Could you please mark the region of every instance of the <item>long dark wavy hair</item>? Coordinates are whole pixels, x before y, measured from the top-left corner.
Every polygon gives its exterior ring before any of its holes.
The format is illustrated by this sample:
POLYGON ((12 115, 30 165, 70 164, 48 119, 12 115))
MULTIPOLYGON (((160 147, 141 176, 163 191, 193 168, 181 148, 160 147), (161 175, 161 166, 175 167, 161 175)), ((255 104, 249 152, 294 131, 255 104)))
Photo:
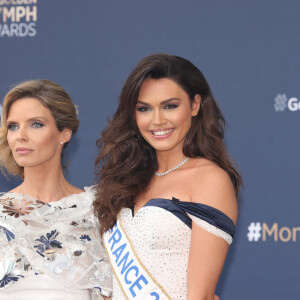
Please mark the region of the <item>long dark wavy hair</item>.
POLYGON ((95 163, 97 177, 100 181, 97 186, 96 197, 94 204, 95 212, 100 221, 102 233, 114 226, 118 214, 123 207, 132 207, 137 196, 144 192, 158 168, 155 149, 150 146, 141 135, 136 124, 135 115, 135 109, 141 87, 145 80, 167 78, 177 83, 189 96, 191 104, 197 94, 201 96, 200 110, 196 116, 192 118, 191 127, 186 136, 183 147, 184 155, 191 158, 205 158, 216 164, 227 172, 232 182, 237 196, 242 180, 226 150, 223 140, 224 136, 225 121, 205 78, 199 69, 186 59, 176 56, 165 54, 153 54, 141 60, 131 73, 125 83, 121 92, 117 111, 97 142, 99 153, 95 163))

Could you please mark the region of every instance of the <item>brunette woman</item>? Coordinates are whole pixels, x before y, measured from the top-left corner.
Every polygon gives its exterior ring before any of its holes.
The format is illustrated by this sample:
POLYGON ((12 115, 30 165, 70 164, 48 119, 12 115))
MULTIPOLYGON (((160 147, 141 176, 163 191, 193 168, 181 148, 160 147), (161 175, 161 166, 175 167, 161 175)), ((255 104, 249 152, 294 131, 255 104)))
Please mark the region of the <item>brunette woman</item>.
POLYGON ((234 235, 237 216, 237 204, 236 199, 242 179, 236 170, 227 152, 223 141, 225 121, 206 80, 198 68, 184 58, 165 54, 153 54, 141 60, 129 76, 121 92, 119 105, 115 114, 98 142, 100 153, 96 162, 98 175, 101 176, 94 205, 101 224, 104 241, 114 271, 113 292, 113 299, 186 299, 190 300, 213 299, 217 283, 223 267, 228 250, 234 235))
POLYGON ((109 264, 98 233, 99 228, 92 207, 95 192, 90 188, 80 189, 70 184, 66 179, 62 170, 61 157, 64 149, 79 126, 74 105, 70 97, 62 87, 48 80, 34 80, 21 83, 10 90, 4 98, 0 132, 0 166, 3 172, 23 178, 22 183, 11 191, 0 194, 0 299, 10 300, 15 299, 29 300, 36 299, 76 300, 103 299, 101 295, 111 296, 111 273, 109 264))

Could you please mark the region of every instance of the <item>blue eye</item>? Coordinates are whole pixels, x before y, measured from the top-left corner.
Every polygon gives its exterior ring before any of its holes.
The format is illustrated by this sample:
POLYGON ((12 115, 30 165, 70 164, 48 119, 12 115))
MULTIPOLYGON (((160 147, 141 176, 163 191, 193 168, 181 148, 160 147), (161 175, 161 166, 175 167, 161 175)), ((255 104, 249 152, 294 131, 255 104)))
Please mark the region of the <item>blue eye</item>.
POLYGON ((12 123, 7 126, 8 130, 13 131, 17 130, 18 128, 17 124, 12 123))
POLYGON ((174 109, 178 107, 178 105, 176 104, 168 104, 163 108, 166 109, 174 109))
POLYGON ((35 128, 40 128, 44 126, 44 124, 40 122, 36 121, 34 121, 31 126, 35 128))
POLYGON ((141 107, 137 107, 137 111, 141 112, 145 112, 150 111, 150 108, 146 106, 139 106, 141 107))

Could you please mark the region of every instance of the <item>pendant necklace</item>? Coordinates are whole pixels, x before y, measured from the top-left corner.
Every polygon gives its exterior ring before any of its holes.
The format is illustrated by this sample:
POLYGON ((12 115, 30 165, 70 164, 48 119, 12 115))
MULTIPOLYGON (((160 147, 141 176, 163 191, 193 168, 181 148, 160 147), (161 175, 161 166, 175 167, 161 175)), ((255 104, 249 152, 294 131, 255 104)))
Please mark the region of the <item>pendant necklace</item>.
POLYGON ((153 173, 157 176, 162 176, 166 175, 182 166, 183 165, 189 160, 189 157, 186 157, 183 161, 173 168, 163 173, 153 173))

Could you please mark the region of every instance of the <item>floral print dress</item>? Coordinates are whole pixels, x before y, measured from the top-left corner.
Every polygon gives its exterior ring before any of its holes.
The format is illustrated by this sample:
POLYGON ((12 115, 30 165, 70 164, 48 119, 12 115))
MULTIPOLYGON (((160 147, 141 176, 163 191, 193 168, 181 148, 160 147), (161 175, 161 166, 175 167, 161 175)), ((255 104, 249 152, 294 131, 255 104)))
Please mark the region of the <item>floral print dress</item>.
POLYGON ((94 299, 102 299, 101 295, 110 296, 112 288, 112 276, 110 267, 104 250, 99 232, 99 226, 93 212, 92 204, 94 197, 93 188, 85 188, 85 192, 71 195, 54 202, 46 203, 26 195, 14 193, 0 193, 0 299, 2 293, 11 290, 27 278, 33 277, 38 283, 38 278, 45 276, 50 279, 51 284, 59 283, 66 290, 89 290, 90 297, 94 299))

